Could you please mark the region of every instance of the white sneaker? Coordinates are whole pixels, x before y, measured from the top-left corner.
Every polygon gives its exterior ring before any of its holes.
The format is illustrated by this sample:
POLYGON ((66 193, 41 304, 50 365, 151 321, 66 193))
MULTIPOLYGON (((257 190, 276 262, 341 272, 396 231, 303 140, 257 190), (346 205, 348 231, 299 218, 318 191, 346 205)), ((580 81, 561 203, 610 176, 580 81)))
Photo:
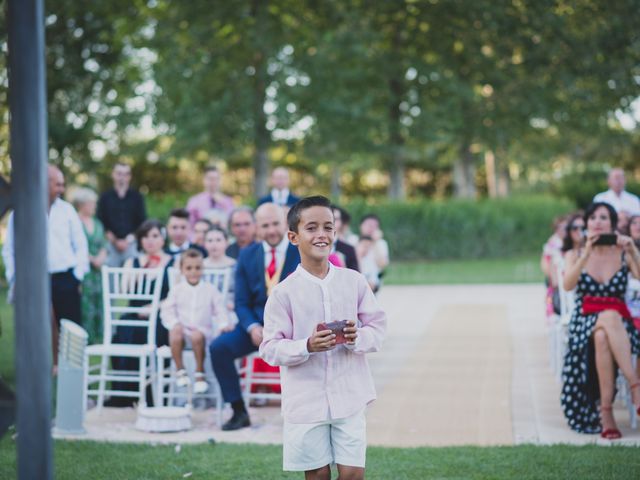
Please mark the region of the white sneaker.
POLYGON ((208 383, 204 380, 198 380, 194 383, 194 387, 193 390, 194 394, 203 394, 207 392, 209 388, 209 387, 208 383))
POLYGON ((186 371, 187 370, 182 369, 176 372, 176 386, 182 388, 186 387, 190 384, 190 379, 186 371))

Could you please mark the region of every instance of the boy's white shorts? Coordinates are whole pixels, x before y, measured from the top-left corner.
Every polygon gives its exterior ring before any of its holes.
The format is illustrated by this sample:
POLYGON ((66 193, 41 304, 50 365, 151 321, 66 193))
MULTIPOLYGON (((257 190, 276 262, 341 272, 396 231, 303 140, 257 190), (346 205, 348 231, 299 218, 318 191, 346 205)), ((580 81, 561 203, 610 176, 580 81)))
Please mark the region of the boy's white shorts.
POLYGON ((333 463, 348 466, 365 467, 366 451, 366 425, 365 408, 350 417, 335 420, 331 419, 322 422, 306 424, 296 424, 285 421, 283 428, 283 470, 288 471, 304 471, 316 469, 333 463))

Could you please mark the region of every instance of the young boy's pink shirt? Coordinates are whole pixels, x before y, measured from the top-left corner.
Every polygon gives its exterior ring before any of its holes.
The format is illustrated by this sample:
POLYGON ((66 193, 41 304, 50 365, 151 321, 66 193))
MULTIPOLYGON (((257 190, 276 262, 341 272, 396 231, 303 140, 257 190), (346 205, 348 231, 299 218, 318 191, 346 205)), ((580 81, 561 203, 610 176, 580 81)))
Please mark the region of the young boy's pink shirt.
POLYGON ((225 327, 227 322, 226 311, 222 296, 214 285, 201 281, 196 285, 191 285, 184 279, 172 287, 167 297, 161 306, 161 316, 162 324, 170 331, 175 325, 180 324, 185 328, 185 333, 190 334, 194 329, 202 332, 207 340, 211 340, 215 336, 216 328, 225 327))
POLYGON ((282 411, 285 421, 292 423, 311 423, 348 417, 358 412, 377 397, 365 354, 380 349, 386 329, 386 317, 363 276, 355 271, 330 265, 328 275, 323 279, 311 275, 300 264, 296 271, 275 287, 266 304, 264 319, 263 341, 260 347, 260 355, 268 363, 281 366, 282 400, 282 411), (332 351, 313 353, 308 353, 306 340, 312 335, 318 323, 335 320, 356 320, 358 328, 358 336, 354 345, 337 345, 332 351))

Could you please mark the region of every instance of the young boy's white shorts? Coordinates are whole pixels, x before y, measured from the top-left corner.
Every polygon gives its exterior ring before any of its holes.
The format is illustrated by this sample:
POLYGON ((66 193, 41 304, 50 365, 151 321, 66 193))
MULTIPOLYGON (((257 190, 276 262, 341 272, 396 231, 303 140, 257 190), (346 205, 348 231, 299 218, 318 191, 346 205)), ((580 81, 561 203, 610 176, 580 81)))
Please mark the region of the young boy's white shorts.
POLYGON ((288 471, 304 471, 316 469, 333 463, 348 466, 365 467, 366 451, 366 424, 365 409, 363 408, 360 412, 345 418, 306 424, 295 424, 284 421, 283 432, 283 470, 288 471))

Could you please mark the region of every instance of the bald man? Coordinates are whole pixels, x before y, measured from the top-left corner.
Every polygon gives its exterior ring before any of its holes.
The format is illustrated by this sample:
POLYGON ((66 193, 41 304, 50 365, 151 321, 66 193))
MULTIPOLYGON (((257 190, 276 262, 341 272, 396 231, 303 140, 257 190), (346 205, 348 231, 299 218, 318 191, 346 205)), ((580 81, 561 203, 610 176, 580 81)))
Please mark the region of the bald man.
POLYGON ((274 203, 280 206, 287 207, 291 207, 300 200, 300 198, 292 194, 289 189, 289 185, 290 181, 289 177, 289 173, 287 169, 283 167, 278 167, 273 170, 271 177, 271 181, 272 189, 269 195, 263 197, 258 200, 258 206, 267 203, 274 203))
POLYGON ((255 214, 256 219, 257 235, 260 241, 243 248, 238 258, 235 281, 235 307, 239 322, 233 331, 224 333, 214 340, 209 347, 213 369, 220 385, 225 402, 230 403, 233 409, 233 417, 223 425, 222 430, 236 430, 250 425, 250 420, 241 393, 239 378, 235 365, 235 360, 256 351, 262 340, 264 306, 271 289, 296 269, 300 259, 297 248, 289 243, 286 235, 287 225, 283 209, 272 203, 265 203, 258 208, 255 214))
MULTIPOLYGON (((84 276, 89 270, 89 260, 87 240, 83 230, 82 224, 73 206, 60 198, 65 190, 65 182, 63 174, 56 166, 48 165, 48 269, 51 276, 51 297, 56 320, 58 324, 63 317, 81 324, 80 285, 84 276)), ((8 219, 7 238, 2 253, 6 268, 5 272, 9 285, 13 286, 15 274, 14 260, 13 214, 8 219)))
POLYGON ((618 212, 624 212, 629 215, 633 215, 640 214, 640 199, 635 195, 625 191, 626 180, 624 171, 620 168, 613 168, 608 175, 608 182, 609 190, 598 194, 594 197, 593 202, 604 202, 610 204, 618 212))

